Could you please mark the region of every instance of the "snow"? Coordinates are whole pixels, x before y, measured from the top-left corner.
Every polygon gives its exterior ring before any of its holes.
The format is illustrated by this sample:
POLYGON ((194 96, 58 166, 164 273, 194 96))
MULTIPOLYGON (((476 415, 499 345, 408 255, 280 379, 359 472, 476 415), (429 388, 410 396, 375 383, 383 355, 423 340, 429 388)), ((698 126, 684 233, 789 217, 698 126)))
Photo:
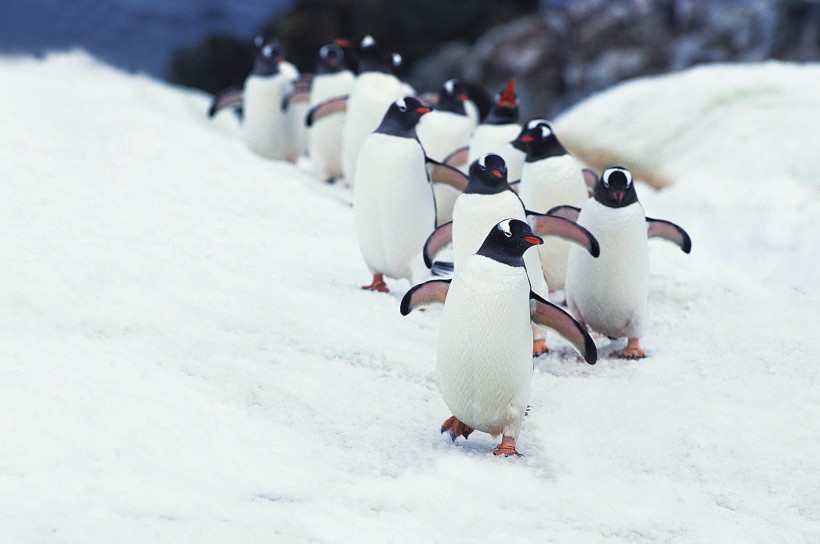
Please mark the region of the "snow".
MULTIPOLYGON (((448 413, 432 380, 439 309, 400 317, 397 303, 408 282, 392 282, 389 296, 360 291, 370 277, 358 251, 352 215, 342 188, 325 188, 286 163, 266 161, 244 148, 232 116, 205 119, 209 97, 107 67, 75 51, 39 59, 0 57, 0 186, 3 204, 0 216, 0 533, 4 542, 360 542, 805 543, 820 541, 820 392, 816 360, 820 207, 816 178, 820 154, 804 153, 799 171, 783 165, 767 146, 766 130, 748 132, 749 166, 733 153, 681 153, 666 167, 676 184, 660 192, 638 185, 647 215, 679 222, 694 239, 691 256, 662 241, 651 242, 650 319, 643 343, 651 358, 633 363, 606 357, 623 343, 596 337, 602 357, 595 367, 581 364, 567 345, 551 335, 552 352, 536 360, 531 411, 518 443, 523 459, 493 458, 494 439, 484 434, 451 444, 437 429, 448 413)), ((689 115, 690 123, 648 123, 644 80, 633 85, 640 99, 624 102, 629 84, 593 99, 632 105, 631 118, 657 132, 639 153, 661 153, 657 145, 706 129, 701 115, 689 115)), ((810 119, 819 110, 797 108, 816 99, 816 88, 788 83, 817 73, 817 66, 765 65, 777 84, 790 85, 797 101, 765 101, 766 114, 810 119)), ((779 131, 781 149, 818 149, 817 125, 798 132, 779 131)), ((764 86, 757 66, 715 68, 714 77, 764 86)), ((754 102, 744 101, 721 114, 732 131, 761 114, 754 102)), ((623 128, 578 108, 576 122, 614 139, 623 128)), ((678 76, 651 80, 667 97, 678 76)))

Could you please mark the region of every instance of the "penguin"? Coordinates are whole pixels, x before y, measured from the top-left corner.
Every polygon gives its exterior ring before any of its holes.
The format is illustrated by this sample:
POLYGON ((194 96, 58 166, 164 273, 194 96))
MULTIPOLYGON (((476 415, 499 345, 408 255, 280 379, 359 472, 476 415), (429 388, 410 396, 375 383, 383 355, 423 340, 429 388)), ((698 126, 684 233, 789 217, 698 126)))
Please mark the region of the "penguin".
MULTIPOLYGON (((527 154, 521 173, 521 179, 517 192, 526 207, 532 210, 549 210, 560 204, 581 207, 589 197, 582 167, 576 160, 562 145, 556 135, 550 122, 544 119, 533 119, 527 123, 511 145, 527 154)), ((570 245, 568 241, 553 238, 545 240, 538 248, 543 270, 549 286, 552 291, 562 290, 565 286, 566 268, 570 245)))
MULTIPOLYGON (((511 190, 507 180, 507 172, 504 159, 500 156, 492 153, 480 157, 470 165, 469 183, 455 203, 452 222, 439 227, 425 242, 423 255, 427 266, 431 267, 435 253, 451 241, 456 272, 466 257, 476 252, 483 242, 487 231, 502 218, 513 218, 526 222, 531 214, 538 234, 563 236, 580 244, 588 251, 594 254, 598 251, 597 242, 587 231, 566 220, 554 221, 548 216, 531 212, 525 209, 519 197, 511 190)), ((549 291, 537 252, 530 252, 523 256, 533 292, 544 299, 549 299, 549 291)), ((543 330, 536 328, 533 354, 538 355, 548 350, 543 330)))
POLYGON ((532 317, 539 325, 552 328, 568 340, 589 364, 595 364, 597 357, 596 346, 586 330, 566 312, 532 292, 523 257, 542 241, 525 221, 508 218, 491 227, 476 253, 465 258, 451 280, 432 280, 414 287, 405 294, 400 305, 400 313, 407 316, 414 308, 437 302, 444 304, 438 338, 435 380, 445 403, 453 415, 442 424, 441 433, 447 432, 453 441, 459 436, 466 438, 475 430, 503 438, 492 454, 518 456, 516 445, 529 400, 533 369, 530 350, 533 340, 531 323, 531 302, 536 306, 532 317))
POLYGON ((426 165, 424 151, 416 137, 415 127, 422 116, 431 110, 414 97, 406 97, 396 101, 389 107, 377 129, 366 138, 359 153, 353 202, 353 209, 361 253, 373 276, 373 281, 362 289, 389 292, 383 277, 414 279, 425 269, 419 258, 424 241, 435 224, 435 203, 426 165))
POLYGON ((574 247, 570 248, 566 279, 566 294, 568 311, 579 321, 593 330, 613 338, 627 337, 627 346, 615 355, 622 358, 637 359, 647 356, 638 342, 645 329, 648 292, 649 264, 647 239, 653 237, 660 237, 676 243, 685 253, 691 252, 691 238, 681 227, 667 221, 647 218, 638 199, 631 174, 626 168, 615 166, 604 171, 596 184, 594 194, 580 209, 568 206, 558 206, 547 213, 576 220, 578 224, 588 229, 598 240, 601 246, 601 258, 593 259, 574 247))
POLYGON ((389 106, 396 100, 415 93, 412 88, 402 82, 394 73, 402 63, 400 57, 392 54, 388 59, 380 52, 373 37, 368 35, 361 40, 356 52, 360 72, 351 87, 346 107, 347 112, 343 129, 341 147, 343 176, 350 185, 355 187, 356 173, 359 150, 365 138, 378 127, 389 106))
POLYGON ((466 165, 471 164, 480 157, 488 153, 494 153, 503 157, 508 171, 508 179, 512 182, 519 180, 524 159, 525 153, 515 148, 511 144, 521 130, 521 126, 518 121, 519 112, 518 105, 518 100, 515 93, 514 79, 510 79, 505 87, 496 97, 495 102, 487 115, 474 131, 470 139, 466 165))
MULTIPOLYGON (((328 115, 312 125, 309 130, 308 153, 316 176, 323 181, 330 181, 342 176, 341 163, 341 137, 345 116, 343 110, 332 115, 328 115)), ((310 100, 310 107, 313 108, 329 99, 347 95, 351 88, 355 77, 352 71, 346 67, 344 49, 334 44, 329 44, 322 47, 319 52, 319 59, 311 87, 310 100)))
POLYGON ((209 117, 213 117, 218 111, 227 107, 242 108, 241 136, 251 150, 267 158, 296 162, 302 148, 301 137, 289 122, 287 114, 281 110, 281 103, 291 87, 299 79, 299 71, 294 65, 284 60, 281 49, 277 41, 259 34, 254 41, 257 53, 253 70, 246 80, 242 89, 233 88, 225 90, 215 96, 209 111, 209 117))
MULTIPOLYGON (((439 162, 444 161, 451 152, 468 144, 472 133, 476 126, 476 113, 470 113, 467 90, 458 79, 450 79, 442 85, 433 111, 422 118, 417 127, 417 135, 428 157, 439 162)), ((436 199, 437 211, 437 225, 452 221, 452 211, 455 200, 459 194, 452 186, 444 184, 433 184, 436 199)))

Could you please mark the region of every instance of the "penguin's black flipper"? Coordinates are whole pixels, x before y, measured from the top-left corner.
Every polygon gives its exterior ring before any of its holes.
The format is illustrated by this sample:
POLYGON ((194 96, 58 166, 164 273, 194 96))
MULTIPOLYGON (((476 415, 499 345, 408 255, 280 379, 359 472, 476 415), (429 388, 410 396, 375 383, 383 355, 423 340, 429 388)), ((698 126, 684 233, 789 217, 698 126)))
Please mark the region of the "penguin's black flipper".
POLYGON ((287 92, 283 97, 280 104, 280 109, 285 112, 291 104, 309 103, 310 99, 310 89, 307 90, 294 87, 287 92))
POLYGON ((449 153, 442 162, 449 166, 458 167, 463 165, 467 163, 469 150, 469 146, 462 146, 449 153))
POLYGON ((408 315, 414 308, 421 306, 425 306, 434 303, 444 303, 450 287, 451 279, 444 280, 431 280, 415 286, 410 289, 403 297, 400 304, 400 311, 402 315, 408 315))
POLYGON ((570 221, 576 222, 581 210, 577 207, 566 205, 560 205, 554 207, 547 211, 546 215, 561 217, 570 221))
POLYGON ((535 301, 535 307, 532 313, 532 320, 538 325, 549 328, 555 331, 571 344, 590 365, 594 365, 597 360, 597 347, 585 328, 568 313, 559 307, 545 300, 532 291, 529 298, 535 301))
POLYGON ((241 108, 243 104, 243 89, 239 87, 234 87, 223 90, 215 96, 208 110, 208 118, 212 117, 221 110, 227 107, 241 108))
POLYGON ((594 190, 598 180, 600 176, 593 169, 587 168, 583 168, 582 173, 587 187, 588 193, 590 197, 594 194, 594 190))
POLYGON ((600 256, 600 246, 598 241, 587 229, 568 219, 557 215, 541 214, 527 210, 526 212, 535 233, 542 236, 556 236, 568 241, 573 242, 584 248, 594 257, 600 256))
POLYGON ((671 222, 647 217, 648 233, 648 238, 659 237, 671 241, 680 247, 682 251, 688 254, 691 250, 691 239, 684 229, 677 225, 671 222))
POLYGON ((439 162, 426 156, 426 163, 428 174, 432 182, 448 185, 459 191, 464 191, 470 179, 462 172, 456 168, 439 162))
POLYGON ((337 97, 331 98, 319 103, 310 109, 306 115, 305 122, 308 127, 312 126, 316 121, 333 113, 342 112, 346 111, 347 105, 348 95, 345 95, 337 97))
POLYGON ((423 247, 423 256, 425 264, 428 269, 432 268, 433 260, 440 250, 452 242, 452 221, 439 225, 428 237, 423 247))

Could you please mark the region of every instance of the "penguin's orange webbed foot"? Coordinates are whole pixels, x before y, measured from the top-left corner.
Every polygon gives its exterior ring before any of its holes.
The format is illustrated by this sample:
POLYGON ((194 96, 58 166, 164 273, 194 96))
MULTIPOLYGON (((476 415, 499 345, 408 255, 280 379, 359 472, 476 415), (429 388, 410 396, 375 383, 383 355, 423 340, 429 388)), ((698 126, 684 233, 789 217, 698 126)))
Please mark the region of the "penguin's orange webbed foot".
POLYGON ((510 437, 502 436, 502 441, 492 453, 496 456, 501 455, 508 456, 523 457, 515 448, 515 439, 510 437))
POLYGON ((441 433, 447 432, 453 442, 457 437, 462 436, 466 439, 475 430, 459 420, 454 416, 450 416, 441 426, 441 433))
POLYGON ((545 353, 549 353, 549 348, 544 340, 534 340, 533 344, 532 355, 533 357, 537 357, 545 353))
POLYGON ((639 344, 639 340, 635 338, 629 338, 627 345, 624 349, 616 353, 617 357, 620 358, 634 360, 645 358, 646 354, 639 344))
POLYGON ((390 292, 383 278, 383 274, 374 274, 371 284, 360 287, 362 288, 360 289, 386 293, 390 292))

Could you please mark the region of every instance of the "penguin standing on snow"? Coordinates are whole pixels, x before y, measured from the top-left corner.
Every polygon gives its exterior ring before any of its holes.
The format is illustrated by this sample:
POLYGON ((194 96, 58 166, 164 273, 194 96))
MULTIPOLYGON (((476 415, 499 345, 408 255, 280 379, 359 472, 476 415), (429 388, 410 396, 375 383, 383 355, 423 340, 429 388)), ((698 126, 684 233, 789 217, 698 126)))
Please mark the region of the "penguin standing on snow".
POLYGON ((522 165, 525 157, 525 153, 513 147, 510 142, 514 140, 520 131, 518 102, 514 87, 514 80, 510 79, 504 89, 497 95, 494 103, 488 114, 476 128, 471 137, 466 164, 471 164, 480 157, 488 153, 494 153, 499 155, 505 160, 509 181, 516 181, 520 179, 522 165))
POLYGON ((531 301, 536 305, 532 317, 539 325, 554 329, 571 343, 589 364, 595 364, 597 356, 596 346, 583 327, 567 313, 532 292, 524 263, 527 250, 542 242, 526 222, 507 218, 491 228, 476 253, 466 258, 451 280, 432 280, 413 288, 405 294, 401 304, 401 314, 406 315, 416 307, 434 302, 444 302, 438 341, 435 379, 445 402, 453 414, 441 427, 441 433, 448 432, 453 442, 459 436, 467 437, 475 430, 502 436, 501 444, 492 452, 496 455, 518 455, 516 444, 529 400, 533 369, 530 350, 533 342, 531 323, 531 301))
MULTIPOLYGON (((468 145, 472 133, 476 126, 476 116, 468 113, 468 97, 466 88, 458 79, 451 79, 444 83, 438 95, 438 99, 432 112, 422 118, 417 127, 418 137, 428 157, 436 161, 443 162, 454 150, 468 145)), ((449 185, 436 183, 433 187, 436 198, 437 210, 437 224, 442 224, 451 220, 453 207, 459 192, 449 185)))
POLYGON ((210 118, 223 108, 230 107, 242 110, 241 135, 248 147, 253 151, 268 158, 295 162, 301 153, 298 131, 291 127, 287 113, 282 110, 281 105, 282 101, 299 77, 298 69, 290 63, 285 61, 277 41, 260 35, 253 40, 257 51, 253 72, 246 78, 243 89, 233 88, 220 92, 214 99, 209 111, 210 118))
MULTIPOLYGON (((532 216, 536 232, 540 234, 562 236, 579 244, 594 255, 598 250, 596 241, 588 232, 569 221, 527 211, 519 198, 511 189, 507 181, 507 172, 503 158, 494 154, 486 154, 471 164, 468 185, 457 199, 453 211, 453 221, 441 226, 433 232, 425 243, 424 251, 425 265, 431 266, 436 253, 452 241, 455 270, 457 271, 466 257, 475 253, 482 244, 487 232, 501 219, 512 218, 527 222, 528 215, 532 216)), ((529 252, 523 256, 533 292, 544 299, 549 299, 548 288, 537 252, 529 252)), ((534 356, 547 351, 543 329, 535 329, 536 342, 532 347, 534 356)))
MULTIPOLYGON (((521 180, 518 186, 518 194, 526 207, 532 210, 549 210, 559 205, 582 206, 588 199, 587 187, 581 165, 567 151, 558 140, 549 122, 544 119, 533 119, 526 124, 512 145, 526 153, 526 157, 521 174, 521 180)), ((538 250, 546 279, 551 290, 562 290, 565 285, 566 269, 570 246, 567 241, 553 238, 545 240, 538 250)))
MULTIPOLYGON (((308 151, 316 176, 324 182, 341 177, 341 138, 345 117, 344 111, 337 111, 320 119, 309 128, 308 151)), ((312 108, 329 99, 347 95, 352 87, 355 77, 345 64, 343 48, 331 44, 321 47, 319 54, 319 60, 310 93, 310 107, 312 108)))
POLYGON ((359 155, 353 199, 353 208, 361 252, 373 276, 373 281, 362 289, 388 292, 384 276, 412 279, 419 272, 424 272, 424 267, 419 258, 424 241, 435 224, 435 203, 426 165, 424 151, 416 137, 415 128, 422 115, 431 110, 414 97, 406 97, 396 101, 389 107, 376 131, 370 134, 363 143, 359 155))
POLYGON ((571 248, 568 261, 566 283, 567 306, 571 314, 594 330, 611 337, 628 337, 627 347, 618 353, 618 357, 634 359, 646 357, 639 343, 646 321, 649 270, 647 241, 649 237, 660 237, 674 242, 686 253, 691 252, 691 239, 681 227, 667 221, 646 218, 638 199, 631 173, 623 167, 613 167, 604 171, 596 184, 593 197, 580 210, 565 205, 554 209, 548 213, 575 220, 594 234, 601 244, 601 256, 597 259, 591 259, 581 251, 571 248))

